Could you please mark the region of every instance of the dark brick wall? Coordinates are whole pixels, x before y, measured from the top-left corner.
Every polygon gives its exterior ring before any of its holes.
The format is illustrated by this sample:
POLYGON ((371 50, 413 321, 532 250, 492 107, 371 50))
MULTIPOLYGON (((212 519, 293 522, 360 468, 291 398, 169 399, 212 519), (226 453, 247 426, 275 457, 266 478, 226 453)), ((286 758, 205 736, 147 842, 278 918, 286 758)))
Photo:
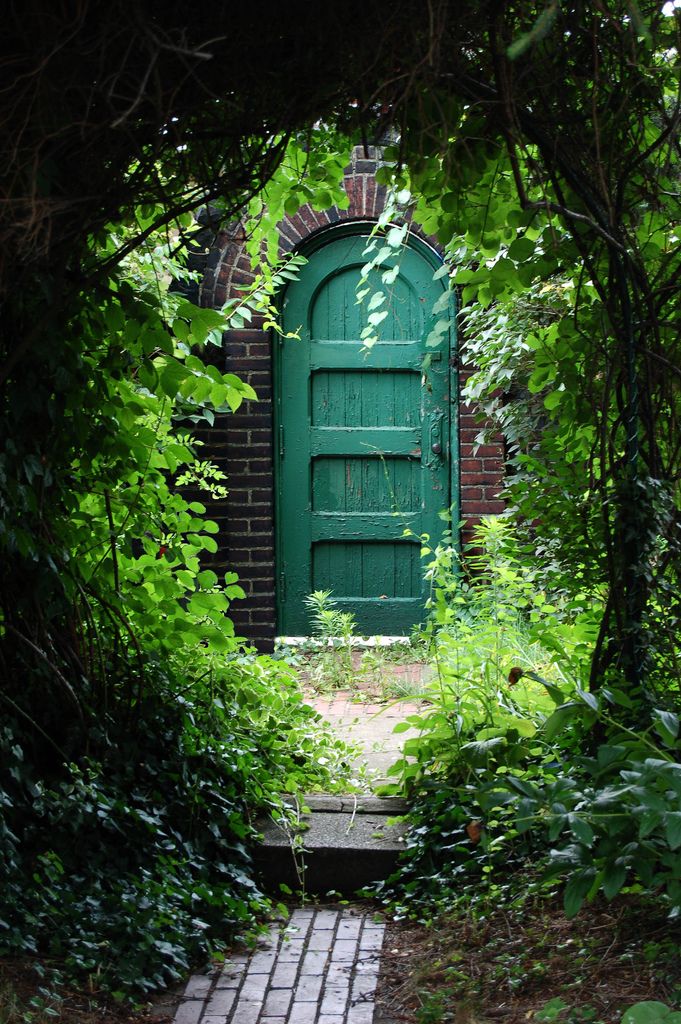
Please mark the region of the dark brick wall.
MULTIPOLYGON (((260 401, 245 403, 237 413, 220 417, 213 430, 204 436, 203 458, 212 458, 228 475, 228 498, 211 507, 211 515, 219 524, 217 568, 236 571, 247 597, 233 604, 231 611, 237 633, 244 636, 262 651, 271 650, 276 632, 274 525, 272 358, 270 337, 255 324, 252 329, 226 332, 223 370, 235 373, 254 387, 260 401)), ((358 146, 343 182, 350 202, 347 210, 315 211, 306 206, 280 225, 282 252, 291 252, 309 237, 341 221, 374 220, 379 216, 385 201, 385 188, 374 181, 378 154, 370 148, 367 156, 358 146)), ((501 511, 504 505, 497 497, 503 481, 503 452, 501 442, 482 446, 474 452, 474 440, 480 429, 473 409, 461 404, 459 411, 461 486, 460 516, 465 520, 464 542, 472 524, 482 515, 501 511)), ((237 288, 254 280, 249 258, 243 250, 243 234, 238 224, 232 230, 219 233, 204 257, 205 270, 198 298, 203 306, 221 306, 227 299, 239 294, 237 288)))
POLYGON ((224 507, 225 514, 218 537, 221 557, 227 568, 237 572, 247 597, 233 604, 231 612, 237 633, 245 636, 261 650, 271 649, 275 630, 273 444, 272 383, 271 343, 268 333, 255 329, 228 332, 225 338, 225 369, 236 374, 253 386, 258 396, 258 402, 244 402, 237 412, 223 417, 217 430, 219 447, 211 442, 210 456, 217 459, 228 474, 228 494, 224 507))
MULTIPOLYGON (((497 497, 503 485, 504 471, 504 456, 501 438, 491 443, 476 444, 476 438, 483 428, 477 410, 468 403, 459 402, 460 514, 464 524, 462 531, 462 540, 464 544, 469 541, 472 529, 484 515, 497 514, 504 510, 504 502, 497 497)), ((463 385, 470 374, 464 367, 459 373, 459 386, 463 385)))

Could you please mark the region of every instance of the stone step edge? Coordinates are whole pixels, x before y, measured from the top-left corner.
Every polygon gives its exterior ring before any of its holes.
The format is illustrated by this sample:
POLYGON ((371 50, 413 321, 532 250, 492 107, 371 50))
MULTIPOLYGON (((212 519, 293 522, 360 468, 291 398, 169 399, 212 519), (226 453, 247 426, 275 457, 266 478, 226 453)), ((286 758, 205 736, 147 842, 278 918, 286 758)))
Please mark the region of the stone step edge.
POLYGON ((284 796, 284 802, 289 806, 299 809, 304 806, 311 812, 320 813, 339 813, 383 815, 387 817, 401 817, 409 812, 409 804, 403 797, 381 797, 359 794, 337 795, 315 794, 307 794, 302 797, 284 796))

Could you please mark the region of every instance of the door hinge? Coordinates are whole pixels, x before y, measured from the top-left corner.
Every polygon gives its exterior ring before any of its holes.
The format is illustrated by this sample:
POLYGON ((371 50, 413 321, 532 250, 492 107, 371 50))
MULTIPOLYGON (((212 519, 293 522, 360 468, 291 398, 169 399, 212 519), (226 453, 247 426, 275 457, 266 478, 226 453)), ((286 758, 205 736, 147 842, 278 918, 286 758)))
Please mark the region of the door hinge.
POLYGON ((283 425, 279 425, 279 455, 282 459, 284 456, 284 429, 283 425))
POLYGON ((283 571, 279 575, 279 601, 284 602, 286 598, 286 577, 283 571))

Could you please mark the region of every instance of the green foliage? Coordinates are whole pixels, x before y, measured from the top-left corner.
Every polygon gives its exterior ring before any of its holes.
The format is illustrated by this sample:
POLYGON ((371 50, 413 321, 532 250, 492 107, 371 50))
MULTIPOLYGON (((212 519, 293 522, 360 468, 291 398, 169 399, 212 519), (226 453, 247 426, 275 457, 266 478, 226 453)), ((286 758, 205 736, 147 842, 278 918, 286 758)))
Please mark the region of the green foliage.
POLYGON ((405 218, 407 205, 411 197, 409 191, 393 188, 388 191, 384 207, 380 212, 363 255, 370 257, 364 266, 356 288, 357 304, 367 303, 367 323, 359 335, 367 352, 378 342, 380 335, 380 326, 389 316, 388 303, 399 272, 401 254, 407 242, 409 225, 405 218), (386 268, 384 264, 389 260, 394 264, 386 268))
POLYGON ((465 396, 484 412, 487 422, 476 439, 483 443, 494 431, 503 433, 510 471, 505 494, 510 506, 525 522, 533 524, 528 533, 546 581, 574 590, 588 588, 595 595, 602 591, 608 572, 605 564, 602 511, 594 500, 595 480, 591 487, 584 468, 598 439, 593 410, 600 404, 599 385, 587 372, 583 338, 572 327, 576 303, 588 301, 588 288, 565 276, 534 282, 521 293, 498 299, 489 307, 474 302, 462 311, 463 349, 475 369, 463 388, 465 396), (538 488, 541 492, 542 517, 536 516, 538 488))
POLYGON ((305 603, 310 612, 313 635, 332 643, 337 642, 347 647, 351 645, 352 637, 356 635, 357 625, 352 613, 339 610, 330 590, 324 591, 320 590, 312 593, 305 599, 305 603))
POLYGON ((665 1021, 669 1024, 681 1024, 681 1012, 672 1010, 668 1005, 658 1001, 643 1001, 635 1004, 627 1009, 623 1015, 621 1024, 660 1024, 665 1021))
MULTIPOLYGON (((4 414, 25 428, 1 456, 0 475, 4 489, 0 533, 4 562, 24 584, 11 594, 4 589, 0 623, 4 660, 0 699, 4 708, 0 794, 2 908, 0 951, 50 957, 61 965, 64 975, 128 997, 179 980, 191 966, 249 927, 268 904, 253 880, 248 847, 255 837, 249 820, 257 810, 281 812, 281 793, 333 787, 344 773, 342 745, 327 739, 284 664, 243 651, 228 614, 230 602, 244 595, 235 575, 210 568, 219 525, 207 515, 207 503, 225 496, 224 473, 201 457, 194 431, 257 397, 251 388, 210 361, 231 313, 196 307, 166 286, 184 271, 174 238, 151 237, 81 301, 55 343, 38 351, 24 391, 13 393, 4 414)), ((159 211, 144 210, 135 225, 114 226, 92 243, 93 260, 120 252, 137 229, 153 221, 159 211)), ((240 307, 269 312, 272 291, 284 280, 281 270, 245 297, 240 307)))
MULTIPOLYGON (((618 502, 618 485, 613 478, 603 479, 600 458, 596 453, 603 441, 596 420, 602 409, 601 376, 587 372, 593 357, 585 343, 584 332, 575 330, 575 316, 586 316, 585 306, 597 303, 589 284, 564 277, 531 286, 525 294, 498 301, 486 308, 474 304, 464 311, 465 348, 478 367, 466 384, 465 395, 483 409, 489 421, 477 439, 482 442, 494 430, 501 430, 506 441, 510 471, 505 492, 509 508, 522 522, 535 557, 535 574, 541 573, 542 584, 587 605, 602 605, 601 632, 608 635, 616 592, 608 599, 610 526, 604 511, 618 502), (537 516, 537 493, 541 492, 541 516, 537 516)), ((646 664, 648 689, 660 700, 678 699, 678 563, 677 514, 671 488, 656 479, 638 483, 637 505, 646 507, 652 518, 646 535, 645 574, 654 592, 639 626, 647 646, 640 660, 646 664)), ((591 675, 595 683, 612 659, 612 645, 606 655, 599 643, 591 675)))
MULTIPOLYGON (((446 763, 426 745, 421 768, 431 773, 420 783, 414 809, 414 827, 409 837, 405 872, 397 881, 401 898, 413 909, 455 900, 465 894, 479 901, 508 871, 529 861, 546 865, 545 879, 567 879, 563 904, 568 917, 577 913, 586 899, 600 891, 611 900, 626 886, 639 886, 664 896, 672 915, 678 915, 681 903, 677 851, 679 843, 678 745, 657 753, 652 737, 624 733, 599 746, 593 758, 578 756, 595 723, 611 723, 609 710, 598 717, 584 700, 562 704, 527 741, 520 730, 527 719, 493 729, 496 735, 472 739, 465 733, 457 755, 446 763), (553 736, 556 715, 570 735, 553 736)), ((439 714, 439 740, 443 746, 454 738, 451 721, 439 714)))
POLYGON ((577 619, 568 603, 558 610, 523 572, 520 554, 508 550, 513 538, 503 520, 491 520, 476 531, 478 583, 466 584, 453 570, 451 549, 432 551, 429 572, 433 580, 431 639, 439 673, 438 686, 432 689, 433 710, 409 717, 401 728, 417 727, 421 734, 404 745, 404 758, 391 769, 414 794, 413 821, 401 874, 395 877, 402 906, 428 914, 428 906, 454 900, 467 890, 478 900, 487 891, 491 894, 509 869, 524 863, 543 864, 546 884, 565 879, 564 909, 571 917, 599 891, 610 901, 625 887, 638 886, 662 896, 673 917, 681 913, 681 880, 677 850, 681 845, 681 744, 677 714, 633 702, 615 675, 595 693, 584 688, 595 630, 593 620, 582 612, 577 619))
POLYGON ((463 571, 455 548, 446 542, 433 550, 426 545, 423 550, 431 586, 430 615, 426 631, 438 677, 429 692, 434 708, 409 718, 407 725, 419 727, 420 737, 405 742, 405 759, 393 766, 392 773, 400 777, 401 785, 417 786, 426 772, 466 772, 477 761, 492 767, 505 763, 504 772, 538 752, 540 726, 567 694, 573 693, 589 661, 589 639, 593 626, 583 614, 579 623, 560 619, 557 608, 535 582, 508 520, 490 516, 476 528, 463 571), (509 673, 519 666, 523 668, 518 681, 508 684, 509 673))
POLYGON ((87 259, 95 285, 81 292, 40 341, 20 392, 14 391, 1 412, 18 438, 0 452, 0 540, 7 579, 22 580, 21 588, 3 589, 0 616, 4 674, 0 699, 8 716, 2 747, 10 756, 8 781, 0 780, 5 902, 0 937, 5 952, 47 955, 61 963, 67 979, 89 976, 99 988, 127 995, 163 986, 251 923, 268 904, 251 877, 249 820, 257 810, 282 813, 280 794, 337 786, 345 773, 343 747, 326 737, 283 664, 245 653, 229 618, 229 605, 244 594, 234 573, 215 570, 218 526, 207 508, 227 495, 226 474, 201 456, 200 432, 258 396, 250 386, 218 368, 224 329, 249 325, 256 314, 277 330, 274 294, 297 273, 303 257, 279 258, 274 226, 295 183, 309 202, 340 201, 337 185, 346 159, 334 146, 308 154, 293 140, 279 171, 249 210, 250 251, 262 270, 252 285, 218 311, 193 305, 174 284, 192 278, 182 256, 192 217, 180 217, 165 234, 152 230, 167 212, 150 204, 90 239, 87 259))
POLYGON ((311 661, 313 682, 321 687, 341 688, 352 684, 354 674, 353 657, 353 639, 356 635, 357 625, 351 613, 338 609, 331 590, 320 590, 312 593, 304 601, 310 613, 310 618, 313 635, 323 643, 323 651, 311 661))
MULTIPOLYGON (((200 854, 188 848, 189 868, 165 867, 138 811, 167 826, 159 806, 187 806, 203 777, 224 783, 228 763, 235 801, 264 794, 293 767, 265 745, 248 764, 248 778, 230 762, 241 739, 209 752, 198 777, 189 768, 203 748, 192 729, 242 690, 234 675, 241 656, 227 614, 239 582, 208 567, 217 528, 199 494, 182 496, 172 486, 173 475, 219 494, 214 467, 201 465, 188 427, 212 423, 254 395, 243 383, 212 365, 210 354, 227 324, 248 324, 254 304, 271 320, 273 289, 296 268, 279 262, 275 222, 302 202, 337 203, 344 155, 336 151, 335 126, 376 120, 382 104, 396 102, 402 133, 380 178, 447 249, 462 302, 478 304, 468 324, 472 352, 477 331, 491 331, 472 389, 513 432, 514 501, 545 567, 534 567, 530 594, 513 563, 505 565, 517 605, 498 596, 481 612, 460 581, 438 583, 434 598, 441 689, 416 772, 422 793, 411 852, 413 892, 442 892, 469 867, 492 880, 496 868, 556 846, 555 863, 571 871, 570 911, 600 885, 608 895, 631 881, 660 888, 677 908, 677 742, 672 708, 679 695, 678 312, 678 19, 666 4, 619 0, 611 5, 527 4, 446 5, 414 33, 414 4, 392 5, 360 38, 337 22, 345 49, 333 50, 317 26, 293 49, 304 70, 276 58, 292 46, 282 21, 256 26, 269 59, 266 83, 249 46, 247 68, 226 56, 224 39, 254 38, 251 13, 239 14, 234 32, 214 32, 214 10, 188 23, 169 10, 165 33, 120 33, 115 4, 101 30, 91 12, 80 22, 15 14, 7 23, 23 87, 5 121, 9 201, 3 205, 3 387, 0 408, 1 698, 19 761, 11 761, 8 850, 24 883, 36 874, 64 937, 60 911, 72 898, 84 929, 90 900, 64 850, 21 846, 39 809, 45 807, 57 841, 68 827, 57 808, 71 785, 84 799, 74 813, 88 835, 90 803, 150 848, 160 905, 175 917, 171 966, 192 950, 187 892, 203 878, 200 854), (251 258, 264 263, 262 280, 226 311, 200 309, 165 291, 189 210, 224 193, 230 217, 256 193, 249 220, 251 258), (127 771, 144 775, 144 745, 160 759, 163 736, 176 754, 139 799, 127 771), (493 391, 508 380, 522 395, 515 414, 502 410, 493 391), (511 693, 502 685, 507 657, 532 666, 511 693), (317 134, 329 142, 317 151, 297 130, 318 121, 317 134), (493 307, 507 319, 509 343, 485 315, 493 307), (593 644, 589 679, 579 647, 593 644), (603 610, 594 643, 592 611, 603 610), (25 47, 27 25, 40 44, 25 47), (170 224, 166 240, 153 229, 170 224)), ((118 881, 107 874, 103 899, 139 894, 142 867, 121 864, 118 881)), ((379 234, 392 254, 407 232, 399 209, 379 234)), ((372 297, 367 346, 384 318, 385 290, 372 297)), ((40 905, 15 887, 17 913, 41 917, 40 905)), ((367 272, 386 286, 379 242, 367 272)), ((137 966, 144 986, 154 981, 154 954, 137 966)), ((139 921, 128 949, 145 950, 139 921)), ((243 921, 244 903, 228 907, 235 923, 243 921)), ((241 853, 232 851, 230 871, 241 871, 241 853)), ((40 942, 49 939, 48 920, 40 918, 40 942)), ((229 726, 220 715, 210 743, 229 726)), ((78 947, 83 969, 96 957, 78 947)))
POLYGON ((422 549, 431 590, 429 619, 425 634, 432 639, 434 655, 442 661, 441 673, 451 673, 458 662, 460 678, 482 675, 493 667, 495 675, 491 682, 497 687, 506 681, 510 667, 518 662, 535 671, 553 674, 559 682, 566 679, 561 666, 568 666, 573 679, 582 679, 597 626, 600 609, 599 602, 580 594, 570 603, 561 598, 556 586, 549 590, 547 576, 532 545, 521 540, 521 530, 506 513, 503 517, 487 516, 474 528, 468 548, 462 557, 449 537, 434 550, 426 544, 422 549))
MULTIPOLYGON (((593 757, 576 757, 566 773, 525 794, 521 805, 525 821, 516 820, 519 828, 532 828, 536 822, 546 833, 552 847, 547 870, 549 876, 569 876, 564 895, 564 908, 569 917, 577 913, 586 899, 600 890, 611 901, 623 887, 637 884, 663 895, 673 917, 681 913, 681 882, 678 876, 678 849, 681 844, 681 805, 679 801, 679 747, 675 737, 679 727, 677 718, 658 711, 649 728, 641 736, 621 729, 612 721, 608 742, 599 745, 593 757)), ((601 723, 610 723, 613 708, 598 708, 601 723)), ((575 706, 568 705, 571 714, 575 713, 575 706)), ((585 715, 581 706, 576 713, 585 715)))
MULTIPOLYGON (((19 443, 5 449, 1 462, 9 500, 1 534, 5 557, 18 576, 36 577, 35 589, 23 588, 4 609, 4 625, 30 675, 28 701, 34 685, 67 701, 81 720, 105 707, 113 712, 118 702, 132 714, 148 657, 161 663, 167 656, 179 667, 198 655, 207 658, 234 648, 231 624, 225 613, 231 600, 243 594, 232 575, 222 581, 201 563, 216 550, 217 524, 205 516, 206 506, 173 488, 172 476, 220 485, 214 466, 198 463, 188 425, 209 422, 256 396, 251 388, 197 356, 195 347, 218 343, 228 320, 216 311, 196 308, 179 295, 162 291, 172 262, 168 241, 163 251, 166 279, 157 281, 159 243, 153 245, 152 273, 144 289, 137 280, 142 263, 124 267, 101 293, 86 297, 59 345, 59 370, 56 387, 49 369, 52 353, 46 352, 24 394, 15 394, 6 414, 27 425, 19 443), (27 636, 22 623, 31 619, 35 601, 42 605, 42 635, 27 636), (48 422, 35 421, 34 409, 43 402, 48 422), (66 635, 72 628, 81 636, 76 649, 66 635), (59 435, 44 428, 58 418, 62 425, 59 435), (75 689, 69 680, 74 672, 81 681, 75 689)), ((105 253, 121 244, 113 231, 97 244, 105 253)), ((4 696, 17 700, 10 683, 4 696)))
POLYGON ((555 997, 547 1002, 535 1015, 536 1020, 548 1024, 548 1022, 562 1022, 562 1024, 579 1024, 579 1022, 592 1022, 592 1024, 603 1024, 595 1011, 591 1006, 579 1007, 571 1006, 560 997, 555 997))
POLYGON ((411 196, 414 220, 441 241, 449 253, 451 282, 463 302, 464 355, 479 366, 466 390, 507 432, 512 461, 511 500, 530 528, 547 573, 561 572, 566 590, 571 588, 570 569, 576 569, 577 588, 597 596, 608 583, 599 637, 593 648, 592 683, 618 663, 634 689, 645 681, 661 696, 673 676, 678 690, 677 607, 679 549, 678 522, 678 337, 674 332, 679 257, 676 114, 678 25, 671 12, 651 3, 636 9, 624 3, 601 10, 552 5, 551 11, 507 5, 494 14, 488 83, 479 65, 462 74, 469 87, 431 92, 408 120, 400 143, 385 154, 396 163, 381 176, 399 195, 411 196), (615 81, 625 100, 613 104, 609 83, 615 81), (551 93, 541 114, 535 100, 551 93))
MULTIPOLYGON (((307 262, 305 257, 300 254, 294 254, 284 257, 280 257, 277 250, 273 254, 268 246, 268 259, 262 253, 258 261, 254 258, 254 269, 258 270, 252 284, 238 288, 242 295, 226 302, 222 308, 222 313, 229 318, 230 326, 238 329, 250 326, 256 312, 262 316, 261 324, 262 330, 273 330, 283 337, 291 339, 299 337, 296 332, 283 332, 279 322, 279 312, 276 302, 276 297, 289 281, 296 279, 299 269, 307 262)), ((251 228, 255 233, 256 240, 261 238, 262 225, 252 224, 251 228)))
POLYGON ((285 218, 294 216, 302 205, 309 205, 316 210, 323 210, 334 206, 346 210, 350 202, 343 187, 343 172, 349 162, 352 147, 347 137, 328 125, 318 124, 312 133, 289 140, 283 158, 269 180, 253 198, 248 206, 244 227, 247 238, 247 248, 254 266, 262 276, 262 280, 269 286, 271 269, 279 264, 279 226, 285 218))
POLYGON ((249 656, 237 659, 210 685, 204 680, 171 699, 167 683, 145 696, 139 722, 146 738, 142 749, 123 721, 110 725, 109 747, 100 760, 88 759, 65 767, 58 777, 47 780, 30 757, 20 722, 9 720, 2 732, 2 757, 8 773, 0 788, 1 879, 4 897, 0 925, 0 951, 43 955, 59 962, 66 978, 91 977, 97 988, 126 994, 149 991, 181 979, 190 967, 237 934, 243 934, 269 905, 251 877, 249 847, 255 835, 248 819, 257 809, 281 812, 281 792, 297 793, 320 785, 330 789, 343 770, 343 748, 320 732, 318 716, 302 702, 290 673, 283 664, 249 656))

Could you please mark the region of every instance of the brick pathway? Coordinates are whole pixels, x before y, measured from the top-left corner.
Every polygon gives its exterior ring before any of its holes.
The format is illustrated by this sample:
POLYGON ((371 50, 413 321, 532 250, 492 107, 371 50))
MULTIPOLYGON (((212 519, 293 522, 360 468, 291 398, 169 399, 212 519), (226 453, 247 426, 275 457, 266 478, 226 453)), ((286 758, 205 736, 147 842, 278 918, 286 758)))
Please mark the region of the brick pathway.
POLYGON ((379 703, 358 703, 352 699, 353 695, 345 690, 327 696, 317 695, 309 696, 307 700, 331 726, 335 734, 344 741, 358 745, 363 752, 356 764, 366 766, 368 779, 374 787, 396 780, 388 775, 388 768, 401 757, 405 740, 418 735, 418 729, 412 728, 398 734, 393 731, 397 724, 403 722, 408 716, 423 714, 425 705, 419 702, 396 701, 379 703))
POLYGON ((190 978, 173 1024, 372 1024, 374 1016, 374 998, 379 972, 379 956, 383 941, 384 925, 354 908, 294 909, 287 924, 273 929, 253 953, 232 957, 216 977, 196 976, 190 978))

